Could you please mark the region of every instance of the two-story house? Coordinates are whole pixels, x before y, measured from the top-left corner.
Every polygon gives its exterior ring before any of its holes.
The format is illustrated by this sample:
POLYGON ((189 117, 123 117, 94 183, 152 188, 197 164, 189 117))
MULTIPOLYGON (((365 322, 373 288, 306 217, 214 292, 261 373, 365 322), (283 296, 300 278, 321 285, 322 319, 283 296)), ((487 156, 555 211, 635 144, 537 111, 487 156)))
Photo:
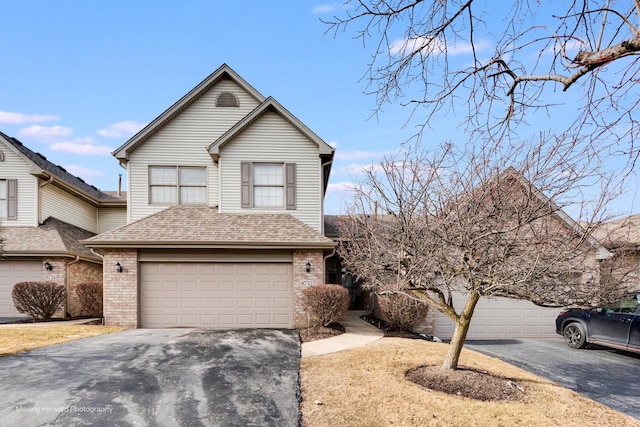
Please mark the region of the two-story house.
POLYGON ((196 326, 225 328, 244 327, 285 327, 306 326, 307 320, 300 302, 301 290, 306 286, 324 282, 324 260, 333 253, 335 244, 323 235, 323 200, 335 151, 274 99, 265 97, 227 66, 223 65, 115 151, 114 155, 128 171, 128 224, 85 240, 83 244, 104 255, 104 312, 106 324, 127 327, 163 327, 196 326))
POLYGON ((67 289, 67 301, 59 314, 83 315, 75 291, 75 286, 79 283, 90 280, 102 280, 102 258, 78 242, 126 223, 126 199, 120 195, 102 192, 25 146, 19 141, 0 132, 0 317, 9 317, 21 315, 15 309, 11 295, 14 283, 25 281, 53 281, 65 285, 67 289))

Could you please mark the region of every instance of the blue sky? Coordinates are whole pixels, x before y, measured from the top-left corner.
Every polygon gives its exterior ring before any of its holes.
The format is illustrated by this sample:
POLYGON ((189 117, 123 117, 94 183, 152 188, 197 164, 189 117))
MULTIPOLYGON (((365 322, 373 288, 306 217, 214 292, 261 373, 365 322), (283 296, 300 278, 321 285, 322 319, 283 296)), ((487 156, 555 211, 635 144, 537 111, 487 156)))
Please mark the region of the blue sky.
MULTIPOLYGON (((0 0, 2 23, 0 27, 0 50, 3 60, 0 69, 0 130, 23 141, 30 148, 103 190, 115 190, 119 173, 126 174, 110 153, 142 126, 152 120, 225 62, 265 96, 272 96, 326 141, 336 147, 336 157, 326 201, 326 213, 339 213, 348 194, 344 190, 362 168, 399 149, 400 144, 412 135, 412 128, 402 128, 409 112, 398 106, 387 106, 378 118, 370 118, 376 98, 363 94, 365 83, 361 80, 369 59, 369 51, 349 33, 325 34, 327 27, 319 21, 341 11, 342 4, 300 0, 256 1, 188 1, 184 2, 113 0, 103 2, 65 1, 0 0)), ((444 120, 427 136, 431 142, 443 142, 448 138, 465 138, 450 121, 444 120)))

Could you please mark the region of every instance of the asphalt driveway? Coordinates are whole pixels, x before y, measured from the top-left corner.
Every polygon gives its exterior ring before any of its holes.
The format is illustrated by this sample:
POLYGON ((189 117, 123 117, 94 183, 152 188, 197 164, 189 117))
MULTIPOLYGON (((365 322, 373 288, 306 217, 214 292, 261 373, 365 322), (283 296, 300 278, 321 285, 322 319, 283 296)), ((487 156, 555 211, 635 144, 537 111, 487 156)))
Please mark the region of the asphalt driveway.
POLYGON ((223 331, 192 329, 143 330, 139 329, 85 339, 0 358, 0 418, 2 425, 23 426, 66 426, 70 425, 113 426, 146 425, 169 426, 183 425, 196 426, 297 426, 300 420, 299 401, 299 378, 300 344, 297 331, 265 330, 223 331))
POLYGON ((598 346, 591 348, 576 350, 567 346, 561 337, 545 339, 488 340, 469 340, 464 347, 498 358, 540 376, 631 416, 640 419, 640 360, 640 356, 598 346))

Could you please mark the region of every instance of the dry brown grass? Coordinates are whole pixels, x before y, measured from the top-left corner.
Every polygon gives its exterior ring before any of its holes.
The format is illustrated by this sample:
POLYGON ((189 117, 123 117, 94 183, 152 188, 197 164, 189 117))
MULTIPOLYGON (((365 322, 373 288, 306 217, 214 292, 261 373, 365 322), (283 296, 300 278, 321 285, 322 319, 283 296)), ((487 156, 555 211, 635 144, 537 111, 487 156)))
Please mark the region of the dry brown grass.
POLYGON ((24 351, 88 337, 115 332, 121 330, 120 328, 96 325, 49 325, 43 324, 38 326, 4 327, 0 327, 0 356, 4 356, 18 353, 24 351))
POLYGON ((418 340, 395 338, 384 338, 371 344, 355 349, 317 357, 303 358, 301 362, 301 375, 303 426, 412 426, 580 426, 587 425, 610 426, 638 426, 637 420, 506 363, 466 349, 462 352, 461 365, 481 370, 520 381, 527 388, 527 396, 522 402, 482 402, 425 389, 405 379, 405 371, 420 365, 440 365, 448 345, 418 340))

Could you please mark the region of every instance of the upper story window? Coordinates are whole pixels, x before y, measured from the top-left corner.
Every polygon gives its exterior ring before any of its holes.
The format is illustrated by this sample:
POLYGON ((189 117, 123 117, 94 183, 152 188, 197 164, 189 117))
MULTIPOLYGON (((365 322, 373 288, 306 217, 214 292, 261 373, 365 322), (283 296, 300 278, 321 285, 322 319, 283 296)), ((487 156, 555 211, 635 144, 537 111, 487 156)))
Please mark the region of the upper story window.
POLYGON ((17 181, 13 179, 0 179, 0 219, 14 220, 17 219, 17 181))
POLYGON ((239 102, 235 95, 229 92, 224 92, 220 94, 216 100, 216 107, 239 107, 239 102))
POLYGON ((241 192, 241 204, 243 208, 277 208, 296 209, 296 164, 292 163, 261 163, 241 162, 242 185, 241 192))
POLYGON ((206 167, 157 166, 149 166, 149 200, 150 204, 170 205, 183 204, 202 205, 206 204, 206 167))

